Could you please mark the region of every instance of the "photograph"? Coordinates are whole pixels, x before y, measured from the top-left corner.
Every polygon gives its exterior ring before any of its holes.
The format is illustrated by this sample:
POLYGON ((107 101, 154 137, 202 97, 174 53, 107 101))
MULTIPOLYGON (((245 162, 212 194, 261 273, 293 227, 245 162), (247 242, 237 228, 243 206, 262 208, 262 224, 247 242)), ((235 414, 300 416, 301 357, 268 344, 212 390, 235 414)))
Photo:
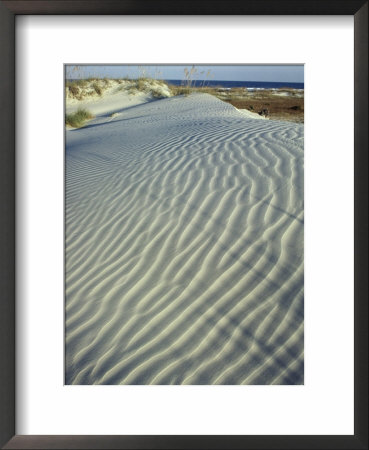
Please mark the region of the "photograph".
POLYGON ((70 64, 64 66, 65 149, 64 166, 65 275, 64 280, 64 381, 66 385, 304 385, 304 65, 266 64, 218 65, 184 64, 180 65, 70 64))
POLYGON ((368 299, 368 0, 319 1, 169 2, 14 0, 0 0, 1 108, 1 256, 2 260, 0 449, 98 448, 239 449, 368 448, 368 299))

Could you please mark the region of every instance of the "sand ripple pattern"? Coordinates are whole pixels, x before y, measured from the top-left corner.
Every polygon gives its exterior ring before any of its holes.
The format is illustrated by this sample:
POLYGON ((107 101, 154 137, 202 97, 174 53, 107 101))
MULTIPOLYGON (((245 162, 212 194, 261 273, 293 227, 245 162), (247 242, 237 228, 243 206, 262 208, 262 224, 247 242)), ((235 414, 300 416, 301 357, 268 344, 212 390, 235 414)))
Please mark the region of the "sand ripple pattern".
POLYGON ((114 118, 100 117, 81 129, 66 132, 66 384, 193 384, 198 385, 227 384, 303 384, 304 366, 304 297, 303 244, 304 217, 303 126, 292 123, 249 119, 231 106, 206 94, 185 97, 173 97, 126 109, 114 118))

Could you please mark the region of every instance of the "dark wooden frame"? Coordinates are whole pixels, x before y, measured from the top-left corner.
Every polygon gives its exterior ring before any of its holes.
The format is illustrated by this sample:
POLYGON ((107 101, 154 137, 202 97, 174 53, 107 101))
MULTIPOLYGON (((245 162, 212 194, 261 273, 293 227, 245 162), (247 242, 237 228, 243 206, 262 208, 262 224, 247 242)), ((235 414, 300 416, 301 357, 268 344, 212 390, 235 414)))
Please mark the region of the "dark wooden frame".
POLYGON ((181 2, 170 0, 82 0, 0 1, 0 207, 0 421, 0 445, 10 449, 166 449, 368 449, 368 127, 368 0, 229 0, 225 2, 218 0, 188 0, 181 2), (355 109, 354 152, 355 174, 354 224, 355 238, 354 278, 355 286, 355 344, 354 435, 344 436, 133 436, 15 436, 15 204, 15 16, 19 14, 144 14, 155 15, 162 14, 251 15, 255 14, 284 15, 337 15, 346 14, 354 16, 355 51, 355 109))

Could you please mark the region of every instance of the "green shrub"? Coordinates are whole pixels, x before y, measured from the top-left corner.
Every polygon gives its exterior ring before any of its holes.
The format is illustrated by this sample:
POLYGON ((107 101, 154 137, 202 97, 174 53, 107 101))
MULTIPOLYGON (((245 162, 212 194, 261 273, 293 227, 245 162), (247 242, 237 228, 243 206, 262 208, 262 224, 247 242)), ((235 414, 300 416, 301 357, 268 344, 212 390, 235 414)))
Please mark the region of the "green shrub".
POLYGON ((74 128, 79 128, 84 125, 84 123, 88 120, 93 118, 94 116, 88 111, 84 109, 78 109, 75 113, 67 114, 66 113, 65 121, 66 125, 68 125, 74 128))

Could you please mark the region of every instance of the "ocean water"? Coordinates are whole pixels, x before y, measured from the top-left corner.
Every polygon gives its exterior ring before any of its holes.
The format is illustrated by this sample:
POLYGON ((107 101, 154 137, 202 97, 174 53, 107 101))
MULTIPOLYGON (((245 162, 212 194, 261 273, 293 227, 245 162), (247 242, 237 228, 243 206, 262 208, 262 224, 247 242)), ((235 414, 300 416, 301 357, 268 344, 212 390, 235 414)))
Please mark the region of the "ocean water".
MULTIPOLYGON (((228 88, 244 87, 249 88, 270 89, 285 88, 304 89, 304 83, 280 82, 272 82, 250 81, 239 81, 217 80, 194 80, 192 83, 193 86, 204 86, 228 88)), ((164 80, 176 86, 178 86, 186 83, 182 80, 164 80)))

